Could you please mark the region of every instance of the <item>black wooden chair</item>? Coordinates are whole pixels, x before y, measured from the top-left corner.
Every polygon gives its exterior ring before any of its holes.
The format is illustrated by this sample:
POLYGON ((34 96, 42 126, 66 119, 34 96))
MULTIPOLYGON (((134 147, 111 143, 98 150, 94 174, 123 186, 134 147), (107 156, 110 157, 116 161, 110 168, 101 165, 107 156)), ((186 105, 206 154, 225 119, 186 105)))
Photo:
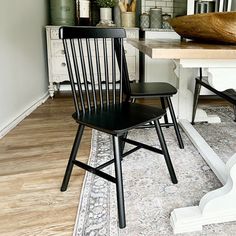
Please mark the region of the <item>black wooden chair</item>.
MULTIPOLYGON (((172 120, 172 124, 168 120, 167 114, 164 115, 164 123, 161 123, 161 127, 165 127, 174 126, 175 131, 179 145, 179 146, 182 150, 184 147, 183 141, 181 136, 176 118, 174 110, 172 105, 171 98, 173 95, 177 93, 177 89, 170 84, 169 83, 161 82, 149 82, 133 83, 129 83, 127 79, 126 86, 126 92, 128 95, 128 99, 129 97, 133 103, 136 99, 143 98, 160 98, 162 108, 166 111, 166 104, 169 108, 170 114, 172 120)), ((154 126, 151 124, 150 125, 146 125, 143 127, 149 127, 154 126)), ((125 78, 128 78, 128 74, 126 75, 127 77, 125 78)))
POLYGON ((75 112, 72 116, 78 124, 78 128, 60 191, 66 191, 74 164, 116 184, 117 202, 119 225, 120 229, 126 227, 123 187, 121 159, 129 154, 141 148, 145 148, 160 154, 164 155, 167 166, 172 182, 176 184, 177 180, 159 122, 159 120, 165 113, 164 109, 155 108, 143 105, 129 103, 124 101, 123 90, 123 68, 128 66, 124 63, 123 44, 123 39, 126 35, 124 29, 114 28, 76 27, 60 27, 60 37, 63 41, 68 70, 72 91, 75 108, 75 112), (97 167, 93 167, 76 160, 77 153, 85 126, 87 126, 106 133, 112 135, 114 155, 113 159, 97 167), (124 137, 128 130, 151 121, 153 121, 155 126, 161 149, 156 148, 124 137), (104 173, 101 169, 113 163, 115 167, 115 177, 104 173), (121 145, 124 141, 135 146, 133 149, 121 154, 121 145), (120 60, 119 64, 116 60, 120 60))
POLYGON ((201 87, 202 86, 206 88, 220 97, 226 100, 232 104, 234 109, 234 117, 235 117, 234 121, 236 122, 236 91, 233 89, 228 89, 224 91, 219 91, 212 87, 208 82, 207 77, 204 77, 202 74, 202 68, 199 68, 199 78, 198 76, 195 80, 195 85, 194 98, 193 105, 192 120, 192 124, 194 124, 198 102, 200 93, 201 87))

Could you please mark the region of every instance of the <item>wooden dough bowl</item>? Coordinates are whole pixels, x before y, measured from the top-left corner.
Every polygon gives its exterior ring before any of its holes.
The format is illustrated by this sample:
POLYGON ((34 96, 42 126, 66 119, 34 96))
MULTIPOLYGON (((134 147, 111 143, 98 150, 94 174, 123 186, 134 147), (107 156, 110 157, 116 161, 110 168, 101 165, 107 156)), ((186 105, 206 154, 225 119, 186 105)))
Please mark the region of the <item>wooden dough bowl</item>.
POLYGON ((209 13, 190 15, 183 16, 174 18, 169 20, 170 24, 177 33, 184 38, 192 39, 194 40, 206 42, 219 43, 236 44, 236 12, 215 12, 213 13, 209 13))

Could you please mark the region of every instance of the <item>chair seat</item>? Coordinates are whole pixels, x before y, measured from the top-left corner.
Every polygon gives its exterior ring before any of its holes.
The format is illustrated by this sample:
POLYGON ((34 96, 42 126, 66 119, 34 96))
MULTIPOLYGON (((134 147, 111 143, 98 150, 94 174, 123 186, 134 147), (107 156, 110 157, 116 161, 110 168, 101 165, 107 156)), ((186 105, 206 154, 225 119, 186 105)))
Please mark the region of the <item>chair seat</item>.
MULTIPOLYGON (((223 91, 219 91, 217 90, 209 84, 208 77, 206 76, 202 76, 202 80, 203 84, 202 84, 204 87, 204 82, 206 84, 208 89, 215 93, 219 96, 222 94, 226 100, 227 100, 233 104, 235 104, 236 106, 236 90, 234 89, 228 89, 223 91)), ((201 81, 201 78, 200 77, 196 77, 197 81, 201 81)))
POLYGON ((153 96, 158 97, 156 96, 162 97, 166 97, 171 96, 177 93, 177 89, 170 84, 169 83, 159 82, 146 82, 144 83, 132 83, 130 84, 131 90, 131 97, 140 97, 144 96, 146 97, 150 96, 151 97, 153 96))
POLYGON ((202 68, 200 68, 200 76, 196 78, 195 88, 193 105, 192 118, 192 124, 195 124, 194 120, 195 120, 196 113, 197 109, 198 101, 200 94, 201 86, 205 87, 206 88, 220 97, 226 100, 230 103, 233 104, 234 114, 235 118, 234 121, 236 121, 236 90, 231 88, 224 91, 220 91, 216 89, 210 85, 207 77, 203 76, 202 75, 202 68))
POLYGON ((87 112, 83 115, 76 117, 76 113, 73 114, 73 118, 79 123, 104 132, 111 134, 122 134, 127 131, 136 127, 160 118, 165 114, 165 110, 145 105, 133 103, 122 103, 121 105, 117 105, 111 106, 107 109, 100 109, 94 110, 90 112, 87 112))
POLYGON ((224 95, 229 97, 230 101, 231 102, 236 105, 236 91, 233 89, 228 89, 222 92, 224 95))

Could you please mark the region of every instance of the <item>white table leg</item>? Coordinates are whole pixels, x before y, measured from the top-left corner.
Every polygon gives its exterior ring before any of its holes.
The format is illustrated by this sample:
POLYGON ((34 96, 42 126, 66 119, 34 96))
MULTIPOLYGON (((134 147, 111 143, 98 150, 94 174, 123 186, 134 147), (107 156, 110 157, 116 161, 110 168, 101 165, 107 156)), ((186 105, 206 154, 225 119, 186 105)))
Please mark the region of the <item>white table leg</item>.
POLYGON ((170 221, 173 228, 174 233, 181 233, 202 230, 202 226, 208 224, 225 222, 232 221, 236 220, 236 201, 235 203, 236 195, 236 153, 230 158, 226 165, 210 147, 187 120, 180 120, 179 122, 185 132, 208 164, 224 186, 220 188, 210 192, 203 196, 198 206, 187 207, 183 208, 174 209, 171 214, 170 221))
MULTIPOLYGON (((178 119, 186 119, 190 122, 192 118, 193 100, 193 94, 195 83, 194 78, 197 77, 198 73, 197 74, 198 69, 187 68, 183 68, 179 61, 174 61, 176 66, 174 70, 178 80, 178 98, 177 102, 173 101, 173 105, 178 119)), ((220 118, 216 115, 209 115, 202 109, 198 108, 196 112, 195 121, 198 122, 220 123, 220 118)), ((176 100, 175 96, 172 100, 176 100)))

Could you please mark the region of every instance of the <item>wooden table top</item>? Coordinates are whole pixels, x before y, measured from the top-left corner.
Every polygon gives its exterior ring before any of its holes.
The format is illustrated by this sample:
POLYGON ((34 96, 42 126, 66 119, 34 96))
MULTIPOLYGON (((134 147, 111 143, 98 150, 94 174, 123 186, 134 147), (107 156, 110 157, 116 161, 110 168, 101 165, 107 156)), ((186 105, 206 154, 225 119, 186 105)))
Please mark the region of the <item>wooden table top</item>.
POLYGON ((161 59, 236 59, 236 45, 210 44, 201 43, 192 41, 183 41, 172 39, 157 39, 159 40, 153 39, 127 39, 127 42, 132 45, 140 51, 152 58, 161 59))

